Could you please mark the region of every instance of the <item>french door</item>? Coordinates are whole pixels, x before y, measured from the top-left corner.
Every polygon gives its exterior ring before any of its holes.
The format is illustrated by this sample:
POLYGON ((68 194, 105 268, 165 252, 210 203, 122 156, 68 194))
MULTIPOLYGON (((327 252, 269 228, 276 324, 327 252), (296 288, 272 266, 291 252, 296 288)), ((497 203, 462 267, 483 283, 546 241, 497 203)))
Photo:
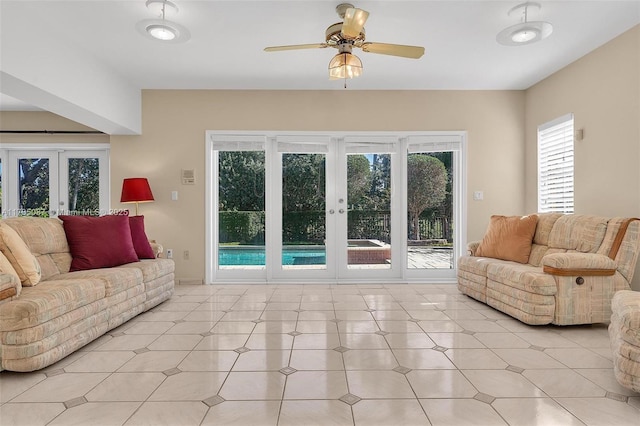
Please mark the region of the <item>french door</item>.
POLYGON ((217 134, 208 133, 207 203, 207 281, 326 282, 360 282, 455 279, 455 260, 459 255, 464 226, 460 208, 462 173, 460 150, 440 136, 440 146, 428 137, 401 137, 387 134, 352 135, 286 134, 217 134))
POLYGON ((31 216, 48 217, 60 214, 71 214, 98 215, 108 213, 109 199, 109 161, 107 149, 71 150, 29 150, 11 149, 6 151, 6 168, 2 172, 4 176, 2 181, 3 195, 3 216, 31 216))

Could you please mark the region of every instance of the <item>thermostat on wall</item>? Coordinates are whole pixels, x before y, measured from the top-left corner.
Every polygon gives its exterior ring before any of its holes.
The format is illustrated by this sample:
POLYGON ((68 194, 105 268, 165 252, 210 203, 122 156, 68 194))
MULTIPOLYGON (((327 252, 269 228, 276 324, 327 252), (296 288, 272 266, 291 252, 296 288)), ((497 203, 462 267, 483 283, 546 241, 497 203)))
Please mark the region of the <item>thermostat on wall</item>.
POLYGON ((193 169, 182 169, 181 171, 182 183, 184 185, 191 185, 195 184, 196 179, 195 178, 195 170, 193 169))

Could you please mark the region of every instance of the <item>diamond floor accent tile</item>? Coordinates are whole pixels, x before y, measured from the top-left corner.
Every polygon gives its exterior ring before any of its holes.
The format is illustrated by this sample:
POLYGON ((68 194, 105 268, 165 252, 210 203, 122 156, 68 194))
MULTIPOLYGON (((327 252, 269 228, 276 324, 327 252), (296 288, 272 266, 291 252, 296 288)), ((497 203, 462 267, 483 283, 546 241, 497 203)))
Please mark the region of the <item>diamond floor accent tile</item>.
POLYGON ((282 374, 289 376, 287 375, 289 375, 299 371, 294 368, 290 367, 285 367, 279 370, 282 374))
POLYGON ((209 332, 204 332, 206 333, 201 333, 199 334, 203 337, 207 337, 213 335, 213 333, 209 332))
POLYGON ((293 331, 286 334, 290 335, 294 337, 297 336, 298 336, 302 334, 304 333, 302 333, 297 331, 293 331))
POLYGON ((346 347, 342 346, 339 346, 335 348, 332 350, 343 353, 349 351, 350 349, 346 347))
POLYGON ((377 310, 373 309, 365 309, 366 312, 374 312, 377 310))
POLYGON ((186 322, 185 320, 181 319, 177 320, 172 321, 175 323, 173 324, 177 324, 186 322))
POLYGON ((348 393, 339 398, 339 400, 349 405, 353 405, 357 403, 362 400, 361 398, 355 395, 348 393))
POLYGON ((342 321, 341 319, 335 318, 334 319, 330 319, 329 321, 337 324, 338 323, 342 321))
POLYGON ((437 345, 432 348, 433 350, 441 352, 445 352, 448 348, 440 346, 437 345))
POLYGON ((469 335, 473 335, 477 333, 476 332, 468 330, 463 330, 461 333, 469 335))
POLYGON ((180 369, 176 368, 171 368, 173 369, 170 369, 163 371, 163 374, 167 375, 165 376, 170 376, 178 374, 182 372, 180 369))
POLYGON ((225 399, 218 395, 215 395, 202 401, 205 404, 210 407, 212 407, 226 401, 225 399))
POLYGON ((125 335, 125 333, 123 332, 114 332, 109 334, 113 337, 120 337, 125 335))
POLYGON ((75 398, 64 402, 65 407, 68 409, 84 404, 88 402, 86 398, 83 396, 75 398))
POLYGON ((234 351, 240 354, 251 351, 250 350, 250 349, 246 347, 239 347, 241 348, 234 349, 234 351))
POLYGON ((262 319, 255 319, 257 320, 253 320, 251 321, 257 324, 265 321, 262 319))
POLYGON ((483 402, 487 404, 492 404, 493 402, 496 398, 490 395, 479 392, 473 397, 477 400, 483 402))
POLYGON ((626 403, 628 402, 628 397, 623 395, 618 394, 611 392, 606 392, 605 397, 610 399, 626 403))
POLYGON ((383 336, 385 336, 391 333, 384 331, 376 331, 375 334, 383 336))
POLYGON ((412 371, 412 369, 402 366, 397 366, 392 370, 401 374, 406 374, 412 371))
POLYGON ((544 351, 546 348, 534 345, 532 345, 528 348, 539 351, 544 351))
POLYGON ((302 309, 297 309, 293 311, 299 313, 304 312, 304 310, 302 309))
POLYGON ((133 351, 137 354, 141 354, 151 351, 147 348, 140 348, 133 351))
POLYGON ((415 318, 411 318, 409 319, 408 320, 408 321, 416 323, 420 322, 420 320, 415 318))
POLYGON ((510 365, 506 367, 506 370, 516 373, 520 374, 526 370, 520 367, 510 365))

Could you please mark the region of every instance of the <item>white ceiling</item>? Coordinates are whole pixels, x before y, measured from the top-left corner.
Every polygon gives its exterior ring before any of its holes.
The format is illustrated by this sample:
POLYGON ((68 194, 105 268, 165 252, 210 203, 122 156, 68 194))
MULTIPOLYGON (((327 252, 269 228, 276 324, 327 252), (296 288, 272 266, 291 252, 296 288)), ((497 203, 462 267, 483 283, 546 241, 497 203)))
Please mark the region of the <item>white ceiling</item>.
MULTIPOLYGON (((327 64, 336 52, 334 48, 266 53, 262 51, 265 46, 323 42, 326 27, 340 20, 334 10, 339 1, 217 1, 174 0, 181 10, 167 17, 190 30, 191 38, 186 43, 174 44, 152 40, 136 31, 136 22, 156 17, 145 7, 145 0, 19 1, 0 0, 1 16, 25 26, 36 36, 56 41, 98 63, 140 89, 286 89, 337 90, 342 88, 342 81, 328 81, 327 64)), ((640 23, 640 0, 612 1, 542 1, 542 10, 530 9, 529 20, 544 20, 553 24, 554 30, 550 37, 537 44, 515 47, 500 46, 495 39, 497 33, 506 27, 518 23, 518 16, 508 16, 507 12, 522 1, 352 1, 355 5, 370 12, 366 27, 367 41, 425 46, 426 54, 418 60, 371 54, 354 50, 364 64, 364 75, 348 82, 349 90, 380 90, 525 89, 636 25, 640 23)), ((5 97, 0 96, 0 109, 29 108, 5 97)), ((43 63, 42 72, 46 72, 47 61, 56 61, 55 51, 43 63)), ((1 38, 13 36, 0 30, 1 38)))

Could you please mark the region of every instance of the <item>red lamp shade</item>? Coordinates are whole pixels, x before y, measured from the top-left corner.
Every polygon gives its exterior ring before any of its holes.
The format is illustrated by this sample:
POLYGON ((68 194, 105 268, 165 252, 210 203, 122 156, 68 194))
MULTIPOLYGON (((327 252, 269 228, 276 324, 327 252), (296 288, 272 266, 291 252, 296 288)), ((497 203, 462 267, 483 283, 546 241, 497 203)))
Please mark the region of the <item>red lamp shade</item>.
POLYGON ((138 215, 138 202, 148 202, 155 201, 147 179, 145 178, 127 178, 123 180, 123 183, 120 203, 136 203, 136 215, 138 215))

